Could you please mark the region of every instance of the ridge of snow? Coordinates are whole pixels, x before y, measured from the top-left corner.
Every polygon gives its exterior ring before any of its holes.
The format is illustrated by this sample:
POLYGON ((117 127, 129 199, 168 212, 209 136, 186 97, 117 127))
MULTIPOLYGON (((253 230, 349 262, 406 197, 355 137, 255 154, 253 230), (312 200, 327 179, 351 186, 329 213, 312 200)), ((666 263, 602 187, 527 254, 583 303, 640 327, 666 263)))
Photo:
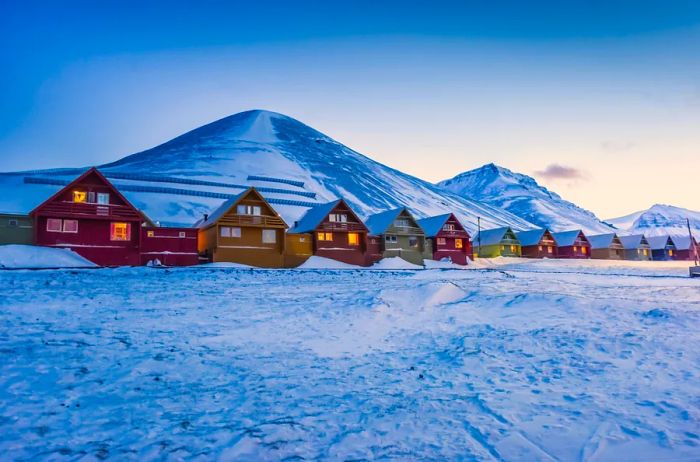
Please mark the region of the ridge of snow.
POLYGON ((617 227, 625 234, 643 234, 648 237, 668 235, 675 236, 687 236, 688 232, 686 219, 689 219, 692 232, 696 237, 700 235, 700 212, 665 204, 654 204, 649 209, 632 213, 621 217, 613 218, 606 221, 617 227))

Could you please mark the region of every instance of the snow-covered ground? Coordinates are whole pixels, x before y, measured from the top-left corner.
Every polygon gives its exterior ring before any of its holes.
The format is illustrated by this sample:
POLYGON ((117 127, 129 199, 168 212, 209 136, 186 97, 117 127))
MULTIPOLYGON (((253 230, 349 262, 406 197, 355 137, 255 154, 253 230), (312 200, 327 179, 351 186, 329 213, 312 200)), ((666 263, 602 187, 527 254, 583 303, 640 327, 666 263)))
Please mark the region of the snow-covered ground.
POLYGON ((478 262, 472 270, 381 271, 315 269, 266 271, 232 268, 139 268, 0 272, 0 413, 0 454, 2 459, 77 460, 213 460, 392 459, 401 460, 699 460, 700 451, 700 281, 687 278, 687 264, 533 261, 498 259, 478 262))

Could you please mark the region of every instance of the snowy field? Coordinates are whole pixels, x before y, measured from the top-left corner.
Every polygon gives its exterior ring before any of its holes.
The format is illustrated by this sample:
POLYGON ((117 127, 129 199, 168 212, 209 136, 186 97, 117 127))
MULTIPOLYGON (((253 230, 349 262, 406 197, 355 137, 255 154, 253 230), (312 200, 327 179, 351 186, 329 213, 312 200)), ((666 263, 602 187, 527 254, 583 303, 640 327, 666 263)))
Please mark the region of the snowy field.
POLYGON ((412 271, 298 270, 253 270, 219 267, 166 270, 147 268, 17 271, 0 272, 0 460, 379 460, 700 460, 700 281, 687 278, 687 264, 499 260, 479 263, 480 269, 412 271))

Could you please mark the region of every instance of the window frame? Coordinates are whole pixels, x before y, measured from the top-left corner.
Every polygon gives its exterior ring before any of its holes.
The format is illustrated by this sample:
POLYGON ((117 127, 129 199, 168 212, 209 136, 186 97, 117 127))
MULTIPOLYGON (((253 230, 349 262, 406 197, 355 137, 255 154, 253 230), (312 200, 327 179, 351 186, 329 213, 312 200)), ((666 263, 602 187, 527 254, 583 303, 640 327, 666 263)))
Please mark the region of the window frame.
POLYGON ((262 229, 261 232, 261 240, 263 244, 277 244, 277 230, 273 229, 262 229), (265 237, 267 233, 268 236, 273 236, 273 240, 271 241, 268 239, 267 241, 265 237))
POLYGON ((96 195, 96 204, 101 205, 109 205, 110 203, 110 194, 108 193, 99 193, 99 191, 96 195), (106 198, 106 202, 101 202, 101 198, 106 198))
POLYGON ((127 242, 131 241, 131 223, 127 222, 110 222, 110 241, 117 242, 127 242), (123 224, 125 228, 124 239, 120 238, 116 232, 117 227, 123 224))
POLYGON ((360 238, 359 233, 355 232, 350 232, 347 234, 348 240, 348 245, 351 246, 359 246, 360 244, 360 238), (351 239, 351 236, 355 238, 353 243, 353 239, 351 239))
POLYGON ((87 191, 81 190, 73 190, 72 193, 72 202, 75 203, 87 203, 87 200, 88 196, 87 191), (76 200, 76 198, 82 198, 82 200, 76 200))
POLYGON ((48 232, 57 233, 61 233, 63 228, 62 221, 62 219, 58 218, 47 218, 46 225, 46 231, 48 232), (51 229, 49 225, 49 224, 53 222, 58 224, 58 229, 51 229))

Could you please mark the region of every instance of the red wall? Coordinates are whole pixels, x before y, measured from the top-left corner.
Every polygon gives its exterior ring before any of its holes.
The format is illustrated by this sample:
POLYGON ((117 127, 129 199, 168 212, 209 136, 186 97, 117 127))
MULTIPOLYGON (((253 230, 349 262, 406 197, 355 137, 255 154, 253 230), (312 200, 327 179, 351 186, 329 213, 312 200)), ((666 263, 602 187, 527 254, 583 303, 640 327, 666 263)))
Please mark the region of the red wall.
POLYGON ((35 221, 36 245, 69 248, 79 254, 98 265, 105 266, 138 265, 140 261, 138 247, 138 222, 131 222, 131 235, 129 241, 110 241, 110 220, 67 217, 65 218, 78 220, 78 233, 47 232, 47 217, 40 216, 35 221))
POLYGON ((433 259, 438 261, 444 258, 450 258, 453 263, 463 265, 467 265, 467 256, 472 257, 471 243, 468 238, 462 237, 463 245, 464 245, 462 249, 457 249, 455 246, 455 238, 445 237, 445 245, 438 245, 437 237, 432 239, 433 253, 433 259))
POLYGON ((140 263, 144 265, 157 258, 163 265, 170 266, 186 266, 195 265, 199 263, 198 252, 198 230, 193 228, 141 227, 140 263), (153 236, 149 238, 148 233, 152 232, 153 236), (180 233, 184 233, 184 237, 180 237, 180 233))
POLYGON ((542 250, 539 250, 539 243, 538 245, 526 246, 522 246, 522 257, 529 258, 557 258, 557 247, 553 245, 553 253, 548 253, 547 249, 547 245, 542 245, 542 250))
POLYGON ((381 238, 380 236, 367 236, 367 249, 365 253, 365 265, 370 266, 375 263, 382 259, 381 238))
POLYGON ((585 254, 581 251, 581 245, 576 246, 578 250, 575 253, 573 249, 574 246, 561 246, 557 248, 557 258, 583 259, 587 259, 590 258, 590 245, 585 246, 587 250, 585 254))
POLYGON ((359 245, 355 246, 348 245, 348 232, 332 231, 333 241, 322 241, 318 240, 318 233, 314 233, 314 255, 329 258, 350 264, 357 265, 365 265, 366 260, 365 255, 366 243, 367 237, 365 233, 359 232, 359 245))

